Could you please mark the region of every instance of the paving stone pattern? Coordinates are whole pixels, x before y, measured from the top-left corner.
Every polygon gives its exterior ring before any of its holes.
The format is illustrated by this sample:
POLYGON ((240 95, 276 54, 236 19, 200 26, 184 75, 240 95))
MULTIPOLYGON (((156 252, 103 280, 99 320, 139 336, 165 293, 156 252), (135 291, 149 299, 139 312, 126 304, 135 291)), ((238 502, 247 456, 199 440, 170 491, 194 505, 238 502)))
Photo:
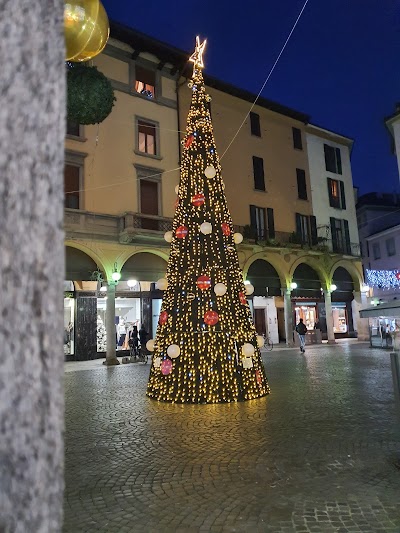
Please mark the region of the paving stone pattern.
POLYGON ((263 356, 272 391, 270 396, 249 402, 218 405, 184 405, 159 403, 144 396, 150 367, 138 363, 109 368, 102 368, 65 373, 66 413, 66 452, 65 533, 92 532, 252 532, 292 533, 357 532, 400 532, 400 471, 398 467, 400 455, 400 428, 393 394, 389 354, 362 344, 347 344, 309 348, 303 356, 295 350, 274 351, 263 356))

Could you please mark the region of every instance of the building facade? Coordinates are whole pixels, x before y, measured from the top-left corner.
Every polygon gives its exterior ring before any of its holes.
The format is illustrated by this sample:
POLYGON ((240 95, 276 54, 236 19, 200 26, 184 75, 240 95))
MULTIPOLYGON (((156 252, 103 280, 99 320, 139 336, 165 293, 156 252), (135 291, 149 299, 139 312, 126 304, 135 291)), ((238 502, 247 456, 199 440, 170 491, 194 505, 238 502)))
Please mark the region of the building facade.
MULTIPOLYGON (((162 293, 155 288, 155 282, 165 275, 169 247, 162 236, 171 228, 179 174, 180 148, 191 96, 188 85, 187 54, 130 29, 112 23, 110 40, 104 52, 95 59, 95 64, 111 80, 117 100, 111 115, 98 126, 70 125, 66 143, 65 197, 66 261, 65 326, 66 352, 77 358, 92 358, 104 350, 105 317, 114 317, 117 339, 124 348, 127 340, 118 339, 118 324, 144 323, 151 336, 155 333, 162 293), (112 283, 114 271, 122 276, 117 285, 112 283)), ((364 334, 358 312, 361 301, 360 290, 363 280, 352 196, 349 192, 352 187, 348 139, 310 125, 308 116, 261 97, 231 144, 232 140, 255 98, 252 94, 205 75, 206 86, 212 98, 211 109, 215 137, 222 166, 228 204, 235 225, 245 238, 238 251, 245 278, 255 286, 255 292, 250 301, 258 331, 269 335, 274 342, 282 340, 292 344, 294 323, 302 316, 311 332, 317 322, 325 338, 332 342, 336 336, 364 334), (326 237, 322 230, 327 225, 328 199, 317 194, 319 166, 324 164, 324 144, 340 149, 346 184, 346 217, 349 227, 343 226, 340 240, 338 227, 326 237)), ((332 170, 324 169, 324 180, 339 178, 332 170)))

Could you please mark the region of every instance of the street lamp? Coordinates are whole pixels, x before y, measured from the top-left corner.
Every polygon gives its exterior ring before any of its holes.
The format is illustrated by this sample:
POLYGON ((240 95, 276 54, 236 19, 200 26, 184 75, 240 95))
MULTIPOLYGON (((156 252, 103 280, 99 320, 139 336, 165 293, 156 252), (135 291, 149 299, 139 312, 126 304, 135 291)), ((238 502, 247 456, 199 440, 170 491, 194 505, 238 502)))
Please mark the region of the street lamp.
POLYGON ((114 263, 114 270, 112 274, 112 278, 115 283, 118 283, 119 279, 120 281, 121 276, 120 272, 117 271, 117 263, 114 263))
POLYGON ((368 293, 370 289, 370 287, 368 285, 364 284, 362 284, 361 287, 361 292, 366 293, 368 293))
POLYGON ((290 287, 292 289, 296 289, 297 287, 297 283, 295 282, 291 282, 290 287))
POLYGON ((330 288, 331 292, 335 291, 336 289, 337 291, 337 286, 334 284, 332 284, 330 288))
POLYGON ((133 287, 137 284, 137 280, 133 279, 129 279, 127 282, 128 287, 131 289, 133 289, 133 287))

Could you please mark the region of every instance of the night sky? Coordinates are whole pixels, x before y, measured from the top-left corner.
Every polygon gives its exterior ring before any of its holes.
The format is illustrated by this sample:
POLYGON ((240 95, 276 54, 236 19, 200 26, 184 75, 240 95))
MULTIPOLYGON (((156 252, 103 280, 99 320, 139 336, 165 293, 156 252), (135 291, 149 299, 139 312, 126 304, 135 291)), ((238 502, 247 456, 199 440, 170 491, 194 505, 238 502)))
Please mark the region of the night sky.
MULTIPOLYGON (((390 136, 384 125, 384 117, 394 113, 395 103, 400 101, 400 0, 310 0, 284 52, 262 94, 265 97, 310 115, 313 123, 355 139, 352 162, 354 184, 360 188, 360 194, 375 190, 391 192, 400 190, 396 159, 391 152, 390 136)), ((209 0, 193 2, 178 0, 166 1, 130 2, 123 0, 104 0, 104 5, 110 18, 186 51, 193 51, 196 34, 208 39, 205 57, 205 72, 222 80, 257 94, 282 47, 303 5, 306 0, 250 0, 240 3, 229 0, 209 0)))

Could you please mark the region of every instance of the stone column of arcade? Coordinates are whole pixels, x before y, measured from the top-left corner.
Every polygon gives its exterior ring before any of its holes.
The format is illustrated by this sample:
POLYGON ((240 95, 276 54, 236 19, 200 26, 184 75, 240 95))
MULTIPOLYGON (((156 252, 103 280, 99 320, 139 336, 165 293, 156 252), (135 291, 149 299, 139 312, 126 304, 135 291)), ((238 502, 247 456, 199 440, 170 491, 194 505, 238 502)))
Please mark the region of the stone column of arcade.
POLYGON ((328 344, 334 344, 336 343, 334 334, 333 325, 332 307, 331 300, 331 289, 324 289, 325 308, 326 312, 326 320, 327 332, 328 344))
POLYGON ((354 305, 352 306, 353 314, 353 320, 355 321, 357 333, 357 337, 359 341, 369 341, 370 338, 368 318, 361 318, 359 312, 360 309, 368 306, 367 300, 367 296, 365 292, 358 291, 354 291, 354 305))
POLYGON ((292 292, 290 288, 284 287, 282 290, 284 298, 284 315, 285 325, 286 345, 292 347, 294 343, 293 342, 293 325, 291 296, 291 292, 292 292))
POLYGON ((106 361, 103 363, 108 366, 112 366, 120 364, 117 358, 116 353, 116 341, 115 318, 115 299, 116 281, 113 280, 108 282, 107 296, 106 303, 106 343, 107 347, 106 356, 106 361))

